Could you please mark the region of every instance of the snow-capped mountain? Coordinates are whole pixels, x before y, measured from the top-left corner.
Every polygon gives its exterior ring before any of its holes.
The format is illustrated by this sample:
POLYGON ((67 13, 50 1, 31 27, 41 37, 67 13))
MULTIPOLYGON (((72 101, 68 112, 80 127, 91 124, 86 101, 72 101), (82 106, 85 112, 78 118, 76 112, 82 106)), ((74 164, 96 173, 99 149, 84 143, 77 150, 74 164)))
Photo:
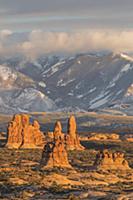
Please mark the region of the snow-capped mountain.
POLYGON ((54 102, 38 89, 38 84, 29 77, 19 72, 12 68, 2 65, 0 65, 0 112, 5 113, 27 112, 30 111, 38 111, 55 109, 55 105, 54 102))
MULTIPOLYGON (((64 58, 57 56, 42 56, 33 61, 31 61, 21 57, 16 58, 0 59, 0 74, 1 74, 4 73, 2 66, 6 67, 7 72, 6 74, 9 78, 5 77, 3 81, 0 75, 0 80, 1 88, 4 93, 8 90, 12 91, 12 95, 19 83, 19 90, 21 87, 22 94, 19 95, 19 97, 14 96, 14 106, 19 107, 21 104, 21 109, 34 110, 34 102, 36 102, 36 110, 42 111, 49 110, 57 109, 61 110, 62 109, 67 110, 67 108, 75 110, 82 109, 86 110, 91 109, 95 109, 108 107, 112 107, 123 108, 123 105, 126 105, 128 109, 132 107, 133 99, 133 58, 125 54, 121 53, 116 54, 112 53, 88 53, 82 54, 71 57, 64 58), (21 80, 26 85, 22 86, 17 80, 21 80), (25 103, 27 104, 23 105, 23 99, 25 95, 25 103), (33 101, 33 95, 35 100, 39 98, 39 100, 33 101), (40 99, 44 99, 45 103, 40 100, 40 99), (23 78, 15 78, 18 76, 23 78), (48 105, 44 104, 48 101, 48 105), (11 73, 10 75, 9 70, 11 73)), ((4 94, 7 98, 8 95, 4 94)))

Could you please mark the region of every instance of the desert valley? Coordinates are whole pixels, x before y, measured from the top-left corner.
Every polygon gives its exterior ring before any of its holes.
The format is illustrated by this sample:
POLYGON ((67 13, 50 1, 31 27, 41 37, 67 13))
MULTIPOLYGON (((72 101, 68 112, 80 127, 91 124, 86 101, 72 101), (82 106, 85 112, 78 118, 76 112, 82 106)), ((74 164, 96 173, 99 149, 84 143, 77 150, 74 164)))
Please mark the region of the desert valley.
POLYGON ((133 199, 133 153, 132 149, 133 141, 130 124, 131 124, 133 119, 132 117, 104 114, 100 114, 92 112, 80 113, 40 113, 18 114, 11 116, 1 115, 1 127, 0 142, 0 158, 1 162, 0 169, 0 199, 14 199, 65 199, 79 200, 82 199, 106 199, 133 199), (120 124, 126 127, 124 133, 115 125, 120 124), (109 126, 109 122, 112 127, 113 132, 110 131, 109 126), (7 127, 7 131, 4 130, 3 124, 7 127), (101 124, 100 127, 99 120, 101 124))

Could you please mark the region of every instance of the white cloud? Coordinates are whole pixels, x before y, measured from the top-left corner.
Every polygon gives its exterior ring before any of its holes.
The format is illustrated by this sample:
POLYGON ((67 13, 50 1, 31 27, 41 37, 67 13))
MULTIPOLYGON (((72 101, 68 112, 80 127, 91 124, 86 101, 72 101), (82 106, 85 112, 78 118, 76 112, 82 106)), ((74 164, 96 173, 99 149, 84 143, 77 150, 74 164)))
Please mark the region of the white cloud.
POLYGON ((13 33, 11 30, 5 29, 3 30, 1 30, 0 33, 0 39, 3 40, 4 39, 13 33))
POLYGON ((133 35, 133 31, 124 31, 120 32, 116 31, 105 31, 100 30, 94 31, 89 31, 89 30, 70 33, 62 32, 57 33, 53 32, 44 32, 40 30, 35 30, 30 33, 29 37, 29 41, 24 42, 21 47, 23 52, 26 53, 30 52, 29 53, 34 56, 43 53, 65 52, 68 53, 80 52, 90 50, 101 50, 106 49, 114 51, 133 51, 133 46, 132 41, 133 35))
POLYGON ((6 45, 6 44, 8 36, 12 35, 14 33, 10 30, 6 29, 2 30, 0 32, 0 55, 4 55, 9 54, 9 52, 12 50, 7 46, 6 45))
MULTIPOLYGON (((106 30, 88 30, 66 33, 68 32, 44 32, 40 30, 33 30, 29 35, 28 40, 22 43, 22 42, 18 44, 10 47, 6 46, 1 47, 2 43, 0 45, 0 50, 1 54, 3 52, 8 54, 12 52, 13 49, 14 52, 16 51, 24 54, 31 57, 34 57, 44 53, 69 53, 84 52, 90 50, 103 50, 107 49, 113 51, 133 51, 133 45, 132 41, 133 35, 133 30, 122 31, 106 30)), ((4 35, 8 35, 13 34, 9 31, 3 31, 4 35)))

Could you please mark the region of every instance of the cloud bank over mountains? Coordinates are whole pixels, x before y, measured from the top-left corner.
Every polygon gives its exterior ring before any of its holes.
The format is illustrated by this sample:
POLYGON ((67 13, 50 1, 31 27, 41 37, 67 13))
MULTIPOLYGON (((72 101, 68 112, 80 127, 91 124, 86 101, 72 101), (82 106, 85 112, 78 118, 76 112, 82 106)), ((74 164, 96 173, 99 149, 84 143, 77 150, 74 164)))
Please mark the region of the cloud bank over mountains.
POLYGON ((97 30, 91 29, 93 30, 85 30, 73 32, 54 32, 50 31, 48 32, 40 30, 34 30, 28 33, 26 37, 19 41, 15 42, 15 36, 17 39, 17 34, 13 32, 10 30, 4 30, 0 31, 0 54, 6 56, 18 53, 23 54, 29 57, 34 58, 39 55, 44 54, 52 53, 54 54, 63 53, 65 54, 83 52, 96 50, 108 50, 117 52, 120 51, 125 51, 129 52, 133 51, 132 39, 133 37, 133 30, 118 31, 114 30, 97 30))

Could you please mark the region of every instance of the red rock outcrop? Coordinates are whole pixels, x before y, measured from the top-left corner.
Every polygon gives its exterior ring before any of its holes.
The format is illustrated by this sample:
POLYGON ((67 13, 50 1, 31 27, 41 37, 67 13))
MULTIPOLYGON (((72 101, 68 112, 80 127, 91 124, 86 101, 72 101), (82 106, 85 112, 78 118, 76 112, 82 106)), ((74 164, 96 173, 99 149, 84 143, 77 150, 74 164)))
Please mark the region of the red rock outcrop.
POLYGON ((46 136, 46 140, 47 142, 51 142, 55 139, 56 141, 56 139, 60 139, 64 140, 64 134, 62 132, 62 126, 60 121, 56 121, 54 128, 54 131, 52 132, 47 132, 46 136))
POLYGON ((29 116, 24 114, 20 117, 22 117, 22 126, 23 124, 22 133, 22 139, 23 139, 22 141, 21 148, 34 148, 36 147, 35 142, 34 128, 29 122, 29 116))
POLYGON ((49 130, 46 134, 45 138, 47 142, 52 142, 54 137, 53 132, 49 132, 49 130))
POLYGON ((63 141, 64 137, 64 134, 62 132, 62 126, 60 121, 57 121, 55 124, 53 135, 54 139, 56 140, 60 139, 61 140, 62 139, 63 141))
POLYGON ((38 122, 36 121, 35 120, 33 124, 34 125, 30 124, 29 116, 25 114, 20 114, 22 115, 15 115, 13 119, 9 124, 8 131, 8 140, 6 146, 8 148, 43 148, 45 140, 43 133, 40 130, 40 126, 38 122))
POLYGON ((43 147, 45 143, 45 138, 43 132, 40 131, 40 125, 37 120, 34 120, 33 124, 34 130, 35 145, 38 147, 43 147))
POLYGON ((67 150, 83 150, 84 148, 80 143, 78 136, 76 130, 77 132, 77 127, 75 118, 73 115, 69 118, 68 123, 68 131, 65 137, 65 141, 67 150))
POLYGON ((126 134, 122 136, 122 140, 125 140, 129 142, 133 142, 133 134, 126 134))
POLYGON ((49 142, 45 145, 44 150, 42 156, 42 160, 41 164, 43 169, 51 169, 55 167, 62 168, 72 168, 72 167, 69 163, 66 148, 65 150, 65 146, 63 140, 59 135, 59 138, 57 132, 55 132, 54 138, 53 142, 49 142))
POLYGON ((94 166, 97 168, 95 169, 102 170, 126 170, 130 169, 130 168, 127 161, 124 157, 124 153, 118 152, 113 153, 108 151, 109 150, 105 150, 103 151, 98 153, 96 157, 96 160, 94 166))
POLYGON ((22 127, 21 116, 17 114, 17 115, 14 116, 12 121, 9 123, 8 130, 8 140, 6 146, 8 148, 19 148, 21 146, 22 142, 22 127))
POLYGON ((112 133, 90 133, 88 137, 88 140, 106 140, 104 141, 108 140, 113 141, 111 140, 120 141, 120 136, 118 134, 112 133))

